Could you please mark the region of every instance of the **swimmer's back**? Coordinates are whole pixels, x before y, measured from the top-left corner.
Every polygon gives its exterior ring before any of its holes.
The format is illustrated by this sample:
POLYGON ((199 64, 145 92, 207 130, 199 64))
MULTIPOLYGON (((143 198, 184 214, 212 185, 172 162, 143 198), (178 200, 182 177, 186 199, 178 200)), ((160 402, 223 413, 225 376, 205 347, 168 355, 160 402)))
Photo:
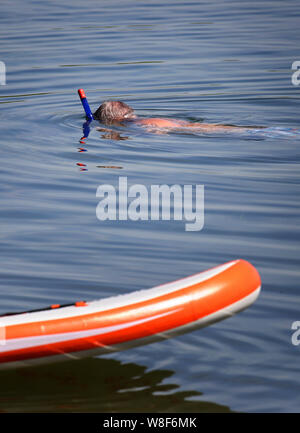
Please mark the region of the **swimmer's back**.
POLYGON ((187 126, 188 123, 184 121, 178 121, 173 119, 155 118, 149 118, 145 119, 139 119, 133 120, 136 124, 159 128, 175 128, 187 126))

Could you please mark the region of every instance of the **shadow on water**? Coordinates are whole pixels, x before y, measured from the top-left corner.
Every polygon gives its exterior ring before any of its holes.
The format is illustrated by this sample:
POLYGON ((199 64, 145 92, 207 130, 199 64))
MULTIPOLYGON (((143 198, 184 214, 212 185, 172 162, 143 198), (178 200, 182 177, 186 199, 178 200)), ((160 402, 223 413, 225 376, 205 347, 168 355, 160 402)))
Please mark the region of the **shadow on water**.
POLYGON ((203 394, 196 391, 178 391, 179 385, 170 383, 164 384, 164 380, 169 378, 175 373, 170 370, 157 370, 147 371, 146 367, 133 363, 124 364, 117 360, 95 358, 78 361, 71 361, 66 363, 0 372, 1 387, 0 394, 0 412, 56 412, 98 412, 102 413, 115 412, 132 412, 136 413, 159 412, 183 412, 187 413, 212 412, 231 412, 228 407, 205 401, 188 401, 187 398, 200 396, 203 394))

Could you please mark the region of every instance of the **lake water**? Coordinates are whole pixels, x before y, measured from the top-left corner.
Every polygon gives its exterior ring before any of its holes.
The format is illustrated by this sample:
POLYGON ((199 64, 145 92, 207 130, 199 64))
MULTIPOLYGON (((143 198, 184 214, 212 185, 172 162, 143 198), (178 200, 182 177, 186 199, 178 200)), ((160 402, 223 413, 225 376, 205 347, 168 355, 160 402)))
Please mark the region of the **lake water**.
POLYGON ((188 120, 253 126, 300 127, 299 110, 300 88, 291 83, 291 64, 299 59, 299 25, 300 5, 297 0, 279 1, 162 1, 154 0, 66 1, 2 0, 0 8, 1 36, 0 60, 6 63, 6 85, 0 86, 1 165, 0 174, 0 230, 1 248, 0 313, 45 307, 54 303, 68 303, 83 299, 87 301, 147 288, 192 274, 237 258, 247 259, 257 267, 262 279, 262 292, 256 303, 243 313, 210 327, 167 341, 100 358, 0 373, 0 410, 4 412, 142 412, 299 411, 300 377, 299 371, 300 347, 291 343, 291 324, 299 319, 299 253, 300 225, 299 184, 300 140, 291 136, 248 137, 226 134, 207 136, 199 134, 147 134, 128 129, 122 132, 123 140, 115 140, 93 128, 85 145, 79 143, 84 115, 76 90, 83 87, 94 110, 105 99, 120 99, 133 106, 140 116, 174 117, 188 120), (188 232, 181 221, 100 221, 96 218, 97 188, 100 184, 116 185, 120 176, 127 176, 129 184, 205 185, 205 223, 202 231, 188 232))

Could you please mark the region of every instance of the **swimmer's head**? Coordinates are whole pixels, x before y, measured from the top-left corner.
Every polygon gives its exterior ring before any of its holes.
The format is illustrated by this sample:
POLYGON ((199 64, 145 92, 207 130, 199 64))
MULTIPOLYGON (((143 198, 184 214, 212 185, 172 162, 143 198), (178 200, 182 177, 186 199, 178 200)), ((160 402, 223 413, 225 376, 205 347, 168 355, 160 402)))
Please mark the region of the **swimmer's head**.
POLYGON ((135 119, 136 117, 132 108, 125 103, 118 101, 114 101, 110 100, 102 103, 102 104, 97 110, 94 114, 94 118, 98 120, 103 123, 109 124, 115 122, 120 122, 126 120, 135 119))

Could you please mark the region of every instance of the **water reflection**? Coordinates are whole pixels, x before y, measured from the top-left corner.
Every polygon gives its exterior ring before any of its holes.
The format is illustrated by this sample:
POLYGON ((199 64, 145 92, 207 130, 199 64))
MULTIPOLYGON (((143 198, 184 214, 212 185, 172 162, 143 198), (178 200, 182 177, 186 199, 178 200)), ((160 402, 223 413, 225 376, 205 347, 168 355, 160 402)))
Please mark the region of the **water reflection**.
MULTIPOLYGON (((118 132, 110 129, 97 127, 96 130, 105 133, 101 135, 101 139, 121 140, 126 140, 130 137, 126 136, 123 136, 118 132)), ((83 123, 82 128, 82 132, 83 134, 79 141, 81 145, 87 145, 86 140, 90 134, 92 121, 88 120, 83 123)), ((122 166, 114 165, 97 165, 96 168, 115 169, 122 169, 122 166)), ((80 162, 76 163, 76 164, 80 171, 88 171, 87 164, 80 162)), ((80 153, 87 152, 87 148, 82 146, 76 149, 80 153)))
POLYGON ((117 141, 122 140, 127 140, 130 138, 127 136, 123 136, 118 132, 110 129, 104 128, 97 128, 96 127, 97 131, 104 132, 101 136, 102 139, 106 139, 117 140, 117 141))
POLYGON ((114 166, 110 165, 112 166, 106 165, 99 165, 95 167, 99 168, 103 168, 116 169, 123 169, 123 167, 121 166, 114 166))
MULTIPOLYGON (((105 139, 120 140, 126 140, 130 138, 127 136, 123 136, 118 132, 111 129, 101 127, 97 127, 96 130, 105 133, 101 135, 101 138, 105 139)), ((93 121, 87 121, 83 123, 82 128, 83 136, 81 137, 79 141, 80 143, 85 145, 87 141, 85 141, 88 137, 90 133, 91 129, 91 122, 93 121)))
POLYGON ((228 407, 205 401, 188 401, 187 398, 201 396, 199 391, 181 391, 176 383, 170 383, 164 384, 164 380, 169 378, 175 373, 171 370, 157 370, 147 371, 147 367, 132 363, 124 364, 117 360, 98 358, 45 366, 0 372, 1 387, 0 394, 0 412, 7 412, 110 412, 201 412, 231 412, 228 407))

